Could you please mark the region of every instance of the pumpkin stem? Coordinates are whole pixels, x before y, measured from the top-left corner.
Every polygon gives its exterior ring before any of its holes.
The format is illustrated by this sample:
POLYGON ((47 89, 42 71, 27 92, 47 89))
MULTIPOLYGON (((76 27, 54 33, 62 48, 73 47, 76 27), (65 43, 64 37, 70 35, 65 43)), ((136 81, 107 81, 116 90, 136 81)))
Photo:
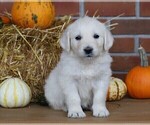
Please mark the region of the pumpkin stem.
POLYGON ((147 54, 146 53, 144 48, 140 45, 140 48, 139 46, 138 51, 140 56, 141 62, 141 66, 145 67, 149 65, 148 62, 147 54))

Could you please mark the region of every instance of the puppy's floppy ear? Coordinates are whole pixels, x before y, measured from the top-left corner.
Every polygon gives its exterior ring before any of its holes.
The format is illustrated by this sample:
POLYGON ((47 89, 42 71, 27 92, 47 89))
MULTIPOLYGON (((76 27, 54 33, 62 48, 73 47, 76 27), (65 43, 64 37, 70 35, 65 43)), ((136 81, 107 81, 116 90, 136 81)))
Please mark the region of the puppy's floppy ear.
POLYGON ((60 39, 60 44, 62 48, 68 52, 70 51, 70 38, 69 33, 67 28, 63 33, 60 39))
POLYGON ((114 39, 111 33, 108 29, 106 29, 104 39, 104 50, 107 51, 112 47, 114 39))

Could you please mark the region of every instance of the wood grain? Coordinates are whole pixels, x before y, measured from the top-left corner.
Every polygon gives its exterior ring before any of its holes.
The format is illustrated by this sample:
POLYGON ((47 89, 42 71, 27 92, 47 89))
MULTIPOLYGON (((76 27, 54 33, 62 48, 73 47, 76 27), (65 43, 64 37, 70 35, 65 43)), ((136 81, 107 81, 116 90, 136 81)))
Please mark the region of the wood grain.
POLYGON ((111 115, 109 117, 105 118, 94 118, 91 111, 85 111, 87 117, 82 119, 75 119, 67 118, 67 113, 66 113, 62 111, 57 111, 53 110, 46 106, 42 106, 35 104, 31 104, 27 107, 23 108, 9 109, 4 108, 0 108, 0 123, 66 123, 64 124, 80 123, 89 124, 89 123, 93 124, 98 123, 150 123, 150 99, 144 100, 139 100, 127 98, 124 99, 120 101, 111 102, 107 102, 107 106, 109 110, 111 115))

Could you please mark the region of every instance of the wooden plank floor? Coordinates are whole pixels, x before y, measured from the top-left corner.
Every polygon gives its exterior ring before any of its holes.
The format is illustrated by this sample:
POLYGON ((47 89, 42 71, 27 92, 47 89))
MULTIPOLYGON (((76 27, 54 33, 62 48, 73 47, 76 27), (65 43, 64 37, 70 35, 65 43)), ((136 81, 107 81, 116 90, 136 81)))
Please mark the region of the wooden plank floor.
POLYGON ((126 98, 120 101, 111 102, 107 102, 107 106, 111 114, 109 117, 105 118, 94 118, 91 111, 85 111, 85 112, 87 116, 86 118, 79 119, 75 119, 67 118, 66 115, 67 115, 65 112, 61 111, 55 111, 46 106, 42 106, 35 104, 31 104, 28 106, 24 108, 8 109, 4 108, 0 108, 0 123, 150 123, 150 99, 139 100, 126 98))

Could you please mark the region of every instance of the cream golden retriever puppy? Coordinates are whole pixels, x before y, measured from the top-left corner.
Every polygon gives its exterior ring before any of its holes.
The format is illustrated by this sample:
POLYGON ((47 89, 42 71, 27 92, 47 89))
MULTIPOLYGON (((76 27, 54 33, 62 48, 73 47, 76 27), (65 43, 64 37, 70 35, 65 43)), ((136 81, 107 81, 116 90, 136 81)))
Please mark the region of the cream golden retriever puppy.
POLYGON ((45 92, 45 96, 48 102, 51 107, 57 110, 63 110, 68 112, 68 117, 75 118, 81 118, 87 116, 83 111, 84 108, 90 108, 93 112, 93 116, 98 117, 105 117, 109 115, 109 112, 106 107, 106 99, 109 82, 111 74, 111 69, 110 67, 112 60, 108 52, 113 43, 113 38, 109 30, 105 26, 105 25, 94 18, 86 16, 77 20, 69 26, 67 28, 64 32, 60 40, 60 44, 63 49, 60 60, 56 67, 50 74, 46 81, 45 87, 44 88, 45 92))

